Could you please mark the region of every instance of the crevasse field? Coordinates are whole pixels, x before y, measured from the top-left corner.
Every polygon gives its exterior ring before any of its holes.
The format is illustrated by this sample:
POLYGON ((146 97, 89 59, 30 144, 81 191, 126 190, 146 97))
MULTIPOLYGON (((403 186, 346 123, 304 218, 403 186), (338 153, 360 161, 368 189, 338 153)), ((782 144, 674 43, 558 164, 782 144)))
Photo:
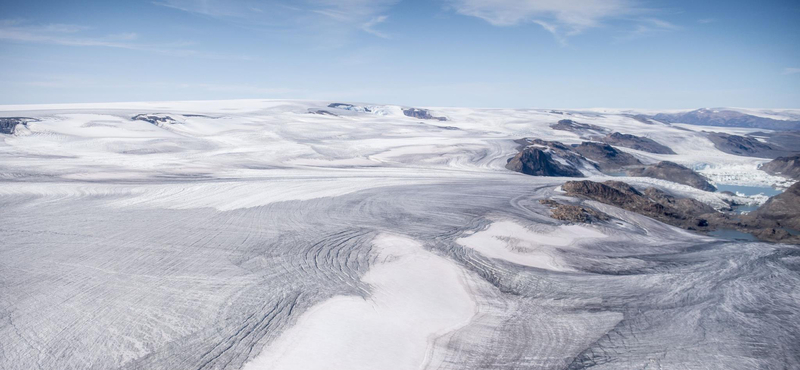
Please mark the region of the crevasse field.
MULTIPOLYGON (((729 241, 691 233, 607 205, 592 204, 615 218, 613 222, 575 225, 553 220, 539 199, 565 197, 558 187, 566 179, 527 176, 503 168, 516 151, 515 138, 532 137, 578 144, 578 136, 548 127, 565 116, 549 110, 432 109, 447 122, 410 118, 394 105, 351 110, 325 108, 329 102, 248 100, 232 101, 0 107, 3 116, 36 118, 0 142, 0 369, 642 369, 800 369, 800 250, 788 245, 729 241), (169 116, 176 121, 156 124, 130 118, 143 113, 169 116), (308 113, 321 108, 339 116, 308 113)), ((661 155, 620 148, 647 163, 668 159, 699 170, 717 184, 765 186, 783 181, 756 169, 764 160, 719 152, 696 126, 646 124, 629 117, 626 110, 571 111, 570 119, 655 139, 679 154, 661 155)), ((649 178, 617 178, 633 184, 655 185, 721 208, 725 195, 649 178)), ((740 197, 739 202, 764 203, 763 197, 740 197)))

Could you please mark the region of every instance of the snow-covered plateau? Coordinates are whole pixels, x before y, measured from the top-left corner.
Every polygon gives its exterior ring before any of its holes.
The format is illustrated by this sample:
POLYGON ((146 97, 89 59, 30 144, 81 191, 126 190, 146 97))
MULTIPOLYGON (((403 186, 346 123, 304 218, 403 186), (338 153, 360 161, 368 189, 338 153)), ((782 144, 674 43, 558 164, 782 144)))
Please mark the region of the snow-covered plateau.
MULTIPOLYGON (((766 130, 659 123, 635 117, 637 110, 588 109, 584 110, 431 108, 413 111, 401 106, 310 101, 240 100, 222 101, 0 106, 0 115, 21 121, 0 141, 0 369, 248 369, 800 369, 800 249, 790 245, 725 240, 690 232, 611 206, 601 207, 613 221, 572 225, 553 219, 539 199, 568 198, 559 188, 566 178, 528 176, 504 168, 518 150, 518 139, 530 137, 576 145, 587 139, 579 134, 549 127, 563 119, 651 139, 671 149, 677 154, 660 154, 619 147, 646 165, 668 160, 698 171, 714 184, 785 188, 793 182, 757 169, 771 159, 734 155, 718 150, 703 131, 739 134, 766 130)), ((730 203, 757 205, 768 200, 764 195, 709 192, 661 179, 602 175, 591 172, 590 180, 621 180, 636 186, 654 186, 722 209, 730 203)), ((797 111, 751 110, 746 113, 777 119, 799 116, 797 111)))

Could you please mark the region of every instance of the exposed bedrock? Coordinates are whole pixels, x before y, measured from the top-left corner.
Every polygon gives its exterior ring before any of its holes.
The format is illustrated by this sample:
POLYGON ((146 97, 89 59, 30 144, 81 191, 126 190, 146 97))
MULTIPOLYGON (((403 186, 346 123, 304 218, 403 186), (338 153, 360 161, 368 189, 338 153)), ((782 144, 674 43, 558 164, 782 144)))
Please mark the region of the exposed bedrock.
POLYGON ((331 112, 325 110, 319 109, 313 110, 315 109, 312 109, 308 111, 310 112, 308 113, 320 115, 337 116, 339 116, 331 112))
POLYGON ((793 185, 781 194, 772 197, 763 205, 756 210, 750 213, 744 217, 745 221, 751 223, 755 226, 781 228, 788 228, 796 231, 800 231, 800 182, 793 185))
POLYGON ((16 125, 21 125, 26 126, 28 122, 36 120, 35 119, 23 117, 4 117, 0 119, 0 134, 14 134, 16 129, 16 125))
POLYGON ((447 117, 437 117, 432 115, 429 111, 425 109, 413 108, 402 109, 405 116, 422 119, 428 119, 442 121, 447 121, 447 117))
POLYGON ((710 132, 706 135, 713 143, 717 149, 726 153, 735 155, 762 158, 776 158, 800 152, 800 148, 797 144, 793 147, 788 148, 775 144, 765 143, 754 137, 736 135, 714 132, 710 132))
POLYGON ((694 230, 709 228, 708 220, 703 215, 716 212, 713 208, 696 200, 687 198, 677 198, 654 188, 647 188, 644 193, 640 192, 626 183, 617 181, 607 181, 602 183, 585 180, 583 181, 567 181, 561 188, 570 195, 582 197, 611 205, 647 216, 672 225, 694 230))
POLYGON ((711 191, 717 190, 705 178, 693 170, 675 163, 665 161, 649 166, 645 166, 633 156, 619 150, 608 144, 593 142, 584 142, 580 144, 566 145, 560 142, 537 139, 523 139, 517 141, 521 146, 520 152, 508 161, 506 168, 515 171, 535 176, 549 176, 582 177, 599 173, 614 174, 622 170, 629 176, 638 177, 648 177, 670 181, 691 186, 702 190, 711 191))
POLYGON ((769 162, 762 165, 759 169, 771 175, 782 176, 797 180, 800 180, 800 153, 795 155, 786 157, 779 157, 769 162))
POLYGON ((631 134, 623 134, 618 132, 614 132, 600 139, 605 143, 642 151, 657 154, 676 154, 672 149, 649 138, 636 136, 631 134))
POLYGON ((642 163, 633 156, 627 153, 619 151, 612 146, 607 144, 594 142, 584 142, 579 145, 573 147, 575 151, 584 157, 597 163, 598 168, 602 171, 615 170, 629 166, 641 165, 642 163))
POLYGON ((179 123, 174 119, 168 115, 158 114, 139 114, 132 117, 132 120, 138 120, 150 123, 154 125, 159 126, 165 124, 174 124, 179 123))
POLYGON ((588 124, 581 123, 574 121, 570 119, 564 119, 557 122, 557 123, 550 126, 552 129, 566 131, 575 133, 582 137, 595 136, 600 136, 606 133, 608 131, 604 128, 599 126, 588 124))
POLYGON ((628 169, 626 175, 636 177, 648 177, 666 180, 690 186, 707 191, 714 191, 717 189, 707 181, 707 179, 693 170, 675 163, 667 161, 663 161, 653 165, 644 167, 628 169))
POLYGON ((728 110, 708 109, 705 108, 692 111, 668 114, 666 113, 659 113, 652 117, 659 121, 667 123, 684 123, 693 125, 708 126, 734 127, 763 128, 777 130, 795 130, 800 129, 800 121, 777 120, 770 118, 751 115, 732 110, 728 110))
POLYGON ((598 174, 604 171, 616 172, 625 167, 641 165, 641 162, 631 155, 618 150, 607 144, 592 142, 584 142, 580 144, 566 145, 561 142, 527 138, 515 141, 521 145, 520 153, 509 161, 509 169, 520 172, 518 162, 523 159, 522 152, 526 151, 530 152, 524 160, 529 162, 535 159, 539 161, 537 165, 531 162, 530 167, 541 167, 548 163, 543 159, 538 159, 539 154, 532 152, 534 147, 546 155, 547 159, 558 169, 563 169, 550 175, 543 173, 554 173, 548 170, 540 171, 531 171, 527 174, 538 176, 561 176, 580 177, 591 174, 598 174))
POLYGON ((657 124, 661 124, 660 122, 652 120, 651 118, 646 115, 642 114, 637 114, 635 115, 626 115, 629 117, 639 122, 644 123, 650 125, 657 124))
POLYGON ((372 112, 371 108, 367 107, 361 107, 346 103, 331 103, 327 106, 330 108, 334 108, 348 110, 362 110, 366 112, 372 112))
MULTIPOLYGON (((584 180, 567 182, 561 187, 568 195, 591 200, 614 206, 649 217, 668 224, 690 230, 705 232, 717 229, 732 229, 752 234, 760 240, 796 244, 800 244, 800 237, 796 233, 800 228, 800 183, 796 184, 784 193, 771 199, 763 206, 747 215, 734 215, 718 212, 706 204, 690 198, 677 197, 655 188, 650 188, 640 191, 623 182, 615 181, 597 182, 584 180)), ((566 219, 580 220, 580 216, 576 216, 577 210, 562 210, 566 215, 558 219, 566 219)))
POLYGON ((783 149, 791 152, 800 153, 800 131, 776 131, 772 132, 753 132, 748 134, 748 136, 760 138, 769 145, 783 149))
POLYGON ((537 147, 526 147, 508 161, 506 168, 529 175, 536 176, 580 177, 584 175, 572 165, 564 164, 560 163, 552 158, 551 154, 537 147))
POLYGON ((609 216, 604 213, 588 207, 584 207, 577 205, 565 204, 549 199, 541 199, 539 204, 547 205, 550 209, 552 218, 563 221, 577 223, 589 223, 608 220, 609 216))

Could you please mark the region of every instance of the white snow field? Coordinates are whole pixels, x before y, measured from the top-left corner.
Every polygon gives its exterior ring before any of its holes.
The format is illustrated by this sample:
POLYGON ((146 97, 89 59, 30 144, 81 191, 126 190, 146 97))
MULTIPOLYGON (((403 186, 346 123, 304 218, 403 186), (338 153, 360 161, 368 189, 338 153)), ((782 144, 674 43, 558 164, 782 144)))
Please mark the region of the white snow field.
POLYGON ((420 243, 411 239, 395 236, 379 235, 373 242, 376 247, 376 264, 360 279, 371 287, 369 297, 334 297, 312 308, 300 318, 294 328, 267 347, 265 351, 245 366, 245 369, 259 370, 264 369, 414 369, 423 366, 431 340, 467 324, 476 312, 476 305, 467 285, 465 272, 449 260, 423 250, 420 243))
MULTIPOLYGON (((429 108, 431 114, 448 120, 408 118, 399 106, 364 104, 331 108, 326 101, 239 100, 226 101, 0 106, 0 116, 29 118, 0 140, 0 369, 249 369, 800 369, 800 250, 788 245, 728 241, 695 234, 611 206, 589 203, 613 217, 612 221, 575 225, 553 220, 540 198, 567 199, 558 188, 567 178, 530 177, 503 168, 524 136, 579 144, 584 138, 549 126, 565 118, 615 131, 649 137, 677 152, 667 156, 622 148, 645 163, 669 160, 696 169, 718 184, 753 186, 788 185, 788 181, 757 170, 767 159, 730 155, 717 150, 702 131, 744 132, 748 130, 645 123, 632 117, 634 110, 541 110, 429 108)), ((637 185, 655 186, 723 208, 725 199, 760 205, 766 198, 705 192, 662 179, 613 177, 637 185)), ((776 118, 797 115, 797 111, 747 111, 776 118)))

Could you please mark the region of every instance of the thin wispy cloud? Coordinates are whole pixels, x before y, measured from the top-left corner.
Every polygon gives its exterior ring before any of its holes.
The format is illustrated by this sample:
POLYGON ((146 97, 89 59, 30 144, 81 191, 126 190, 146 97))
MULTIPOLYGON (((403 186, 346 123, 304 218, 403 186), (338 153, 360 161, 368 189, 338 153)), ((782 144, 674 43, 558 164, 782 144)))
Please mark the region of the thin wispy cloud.
POLYGON ((246 56, 216 54, 198 51, 191 48, 195 43, 182 41, 178 42, 153 44, 139 42, 138 34, 131 32, 111 34, 100 36, 92 36, 85 34, 92 28, 84 25, 62 24, 48 24, 42 25, 32 24, 19 20, 0 20, 0 40, 22 43, 31 43, 81 47, 103 47, 155 53, 173 56, 206 58, 207 59, 229 59, 244 60, 251 59, 246 56))
POLYGON ((800 74, 800 68, 788 67, 784 69, 783 74, 785 75, 789 75, 800 74))
POLYGON ((598 27, 604 20, 631 15, 637 11, 637 4, 631 0, 449 0, 449 5, 458 13, 464 15, 478 17, 496 26, 512 26, 524 23, 535 23, 540 25, 551 33, 566 36, 576 35, 589 28, 598 27))
POLYGON ((698 19, 698 21, 697 22, 701 24, 707 24, 716 22, 716 19, 712 18, 701 18, 703 19, 698 19))
POLYGON ((391 38, 386 34, 375 29, 375 25, 376 26, 384 22, 388 18, 385 15, 381 15, 374 18, 367 22, 362 25, 361 29, 366 32, 382 38, 389 39, 387 38, 391 38))
POLYGON ((682 29, 681 27, 669 22, 660 19, 652 18, 637 19, 634 29, 623 36, 617 38, 618 41, 626 41, 638 39, 658 34, 669 32, 678 31, 682 29))
POLYGON ((386 33, 375 28, 388 18, 384 13, 400 0, 338 0, 262 1, 236 0, 163 0, 154 2, 153 4, 247 26, 264 26, 291 29, 319 29, 339 35, 358 30, 383 38, 389 37, 386 33))
POLYGON ((86 26, 63 24, 31 25, 19 20, 5 20, 0 22, 0 39, 10 41, 34 43, 43 43, 72 46, 98 46, 129 49, 137 49, 142 46, 124 42, 121 42, 119 38, 111 37, 86 37, 77 34, 90 28, 86 26))

